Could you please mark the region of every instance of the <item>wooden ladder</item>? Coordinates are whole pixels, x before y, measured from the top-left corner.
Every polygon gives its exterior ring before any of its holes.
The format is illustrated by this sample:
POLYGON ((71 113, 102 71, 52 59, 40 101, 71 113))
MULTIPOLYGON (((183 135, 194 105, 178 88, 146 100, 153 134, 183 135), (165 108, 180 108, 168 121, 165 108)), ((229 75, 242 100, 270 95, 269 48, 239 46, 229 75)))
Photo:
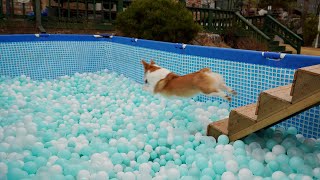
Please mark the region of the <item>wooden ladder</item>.
POLYGON ((207 136, 213 136, 216 138, 222 134, 228 135, 231 142, 246 136, 263 128, 273 125, 282 121, 303 111, 319 104, 320 102, 320 64, 298 69, 295 73, 293 83, 285 86, 282 86, 267 90, 260 93, 257 103, 251 104, 233 109, 229 114, 229 118, 214 122, 208 125, 207 132, 207 136))

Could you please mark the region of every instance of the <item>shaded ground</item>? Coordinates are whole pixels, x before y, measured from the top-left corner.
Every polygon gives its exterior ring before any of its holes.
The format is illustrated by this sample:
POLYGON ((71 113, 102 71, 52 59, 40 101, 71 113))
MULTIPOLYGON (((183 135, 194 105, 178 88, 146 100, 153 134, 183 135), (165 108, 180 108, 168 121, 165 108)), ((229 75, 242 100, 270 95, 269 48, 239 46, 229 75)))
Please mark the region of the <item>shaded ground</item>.
MULTIPOLYGON (((320 56, 320 48, 304 47, 302 47, 301 50, 301 54, 307 55, 320 56)), ((296 53, 295 49, 294 49, 289 45, 284 44, 285 47, 286 45, 286 50, 293 51, 291 52, 296 53)))

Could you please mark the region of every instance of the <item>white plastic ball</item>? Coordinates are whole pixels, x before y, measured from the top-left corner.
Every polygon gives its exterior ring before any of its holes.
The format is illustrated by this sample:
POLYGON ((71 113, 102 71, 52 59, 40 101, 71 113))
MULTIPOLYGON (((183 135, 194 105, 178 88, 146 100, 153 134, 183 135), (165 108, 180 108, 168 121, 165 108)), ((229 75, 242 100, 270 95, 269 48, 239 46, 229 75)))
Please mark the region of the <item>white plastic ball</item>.
POLYGON ((227 171, 228 172, 224 172, 221 177, 222 180, 237 180, 236 176, 231 172, 227 171))
POLYGON ((271 161, 275 160, 276 159, 276 155, 275 154, 271 152, 268 152, 266 153, 264 159, 265 157, 265 162, 268 163, 271 161))
POLYGON ((118 164, 114 166, 114 171, 117 172, 122 172, 123 171, 123 167, 119 164, 118 164))
POLYGON ((61 166, 59 165, 54 165, 50 167, 50 171, 54 174, 62 174, 63 170, 61 166))
POLYGON ((151 166, 147 163, 142 163, 139 167, 139 172, 143 174, 147 174, 150 173, 151 169, 151 166))
POLYGON ((8 172, 8 168, 6 164, 2 162, 0 162, 0 175, 6 175, 8 172))
POLYGON ((81 170, 78 172, 77 179, 78 180, 85 180, 90 179, 90 172, 86 170, 81 170))
POLYGON ((235 160, 228 160, 226 163, 226 170, 232 172, 233 173, 237 173, 239 169, 238 164, 235 160))
POLYGON ((174 168, 170 168, 169 170, 168 168, 166 175, 167 173, 168 180, 178 180, 180 177, 180 171, 178 169, 174 168))
POLYGON ((272 149, 272 153, 276 155, 277 156, 281 154, 285 154, 286 152, 285 148, 283 146, 279 145, 275 145, 272 149))
POLYGON ((286 177, 286 174, 281 171, 277 171, 272 174, 272 179, 276 180, 280 180, 286 177))
POLYGON ((250 170, 246 168, 243 168, 239 170, 238 176, 239 180, 248 180, 253 178, 253 174, 250 170))
POLYGON ((136 179, 136 175, 134 173, 130 172, 126 172, 125 174, 124 172, 124 176, 123 174, 122 179, 127 180, 135 180, 136 179))
POLYGON ((103 171, 100 171, 96 174, 95 179, 96 180, 104 180, 109 179, 109 176, 107 172, 103 171))

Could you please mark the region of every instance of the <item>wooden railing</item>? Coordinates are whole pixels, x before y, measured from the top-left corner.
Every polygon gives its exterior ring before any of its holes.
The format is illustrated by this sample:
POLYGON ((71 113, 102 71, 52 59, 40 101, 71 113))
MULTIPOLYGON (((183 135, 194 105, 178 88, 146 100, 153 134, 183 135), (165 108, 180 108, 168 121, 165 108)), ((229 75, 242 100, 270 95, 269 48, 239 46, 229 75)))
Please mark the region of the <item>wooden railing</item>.
POLYGON ((251 23, 241 15, 237 12, 236 12, 229 10, 220 10, 216 9, 200 8, 188 7, 188 8, 192 13, 195 21, 202 25, 205 29, 215 33, 220 33, 225 31, 226 30, 231 27, 240 27, 245 30, 247 35, 251 36, 259 40, 260 41, 265 41, 267 42, 271 40, 269 37, 251 23))
POLYGON ((227 27, 231 27, 234 16, 234 12, 229 10, 223 10, 204 8, 200 8, 188 7, 188 8, 192 13, 195 21, 199 23, 201 25, 207 30, 218 33, 224 31, 227 27))
POLYGON ((238 12, 230 10, 222 10, 205 8, 201 8, 187 7, 192 13, 195 21, 201 25, 207 30, 216 33, 222 33, 230 27, 238 27, 245 30, 242 34, 253 37, 260 41, 271 43, 275 34, 282 38, 284 42, 292 46, 297 52, 297 54, 300 54, 303 42, 302 38, 298 36, 271 16, 270 15, 262 16, 256 16, 244 17, 238 12))
POLYGON ((300 54, 301 52, 301 47, 303 43, 303 39, 299 36, 283 25, 271 16, 270 15, 266 15, 265 18, 265 23, 264 27, 267 33, 272 33, 273 35, 277 35, 283 39, 286 44, 290 44, 297 52, 297 54, 300 54))
MULTIPOLYGON (((95 29, 112 30, 114 22, 118 13, 122 11, 131 4, 131 0, 50 0, 46 1, 38 0, 32 0, 27 3, 20 3, 15 0, 0 0, 0 19, 1 23, 14 23, 16 18, 18 20, 24 19, 29 20, 41 19, 42 20, 41 24, 46 28, 81 29, 95 29), (39 7, 39 13, 36 12, 37 7, 39 7)), ((27 22, 31 25, 33 25, 33 22, 27 22)))
POLYGON ((235 12, 236 19, 237 25, 241 25, 239 26, 243 28, 249 33, 246 34, 248 34, 260 41, 264 41, 267 42, 271 41, 271 38, 264 33, 251 23, 238 12, 235 12))
POLYGON ((255 26, 259 28, 261 30, 262 30, 264 25, 265 19, 265 17, 263 16, 249 16, 244 18, 248 19, 247 20, 255 26))
POLYGON ((79 23, 81 24, 86 23, 90 23, 95 29, 106 28, 105 26, 108 25, 111 27, 116 18, 118 12, 124 11, 123 9, 130 5, 131 1, 121 0, 49 0, 48 11, 48 17, 49 19, 46 25, 47 26, 55 25, 51 22, 68 23, 79 23))

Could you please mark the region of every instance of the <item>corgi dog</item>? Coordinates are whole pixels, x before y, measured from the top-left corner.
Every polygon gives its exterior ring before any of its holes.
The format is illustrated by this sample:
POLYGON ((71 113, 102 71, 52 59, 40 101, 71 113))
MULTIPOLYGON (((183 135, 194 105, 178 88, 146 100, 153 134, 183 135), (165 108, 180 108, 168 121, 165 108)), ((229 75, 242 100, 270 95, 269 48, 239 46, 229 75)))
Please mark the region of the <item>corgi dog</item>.
POLYGON ((174 73, 166 69, 158 66, 152 59, 149 64, 143 60, 141 62, 144 67, 144 85, 143 89, 148 91, 154 94, 159 94, 166 97, 175 97, 173 96, 182 97, 191 97, 202 93, 203 94, 209 96, 216 96, 221 97, 226 100, 231 101, 231 97, 224 92, 224 90, 234 95, 237 95, 236 91, 227 86, 223 78, 220 74, 212 72, 210 68, 204 68, 196 72, 181 76, 174 73))

